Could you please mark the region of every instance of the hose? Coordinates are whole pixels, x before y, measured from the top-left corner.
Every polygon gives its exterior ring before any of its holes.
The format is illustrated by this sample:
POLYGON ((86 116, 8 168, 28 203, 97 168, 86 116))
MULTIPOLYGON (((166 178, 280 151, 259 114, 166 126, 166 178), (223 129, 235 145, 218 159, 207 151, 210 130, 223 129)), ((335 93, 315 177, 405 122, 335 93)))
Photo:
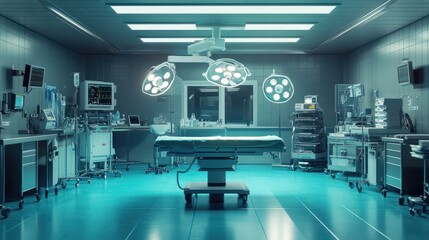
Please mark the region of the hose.
POLYGON ((187 173, 189 171, 196 160, 198 158, 194 158, 192 162, 189 164, 188 168, 184 171, 177 171, 176 174, 176 182, 178 187, 182 190, 184 190, 183 186, 182 188, 179 182, 179 174, 183 173, 187 173))

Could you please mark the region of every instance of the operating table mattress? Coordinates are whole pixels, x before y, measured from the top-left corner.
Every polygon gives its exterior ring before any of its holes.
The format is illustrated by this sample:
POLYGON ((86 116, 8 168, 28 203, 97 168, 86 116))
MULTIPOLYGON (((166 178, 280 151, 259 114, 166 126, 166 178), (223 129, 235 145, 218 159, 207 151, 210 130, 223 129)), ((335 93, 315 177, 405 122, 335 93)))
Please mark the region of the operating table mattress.
POLYGON ((228 153, 238 155, 247 155, 262 154, 263 152, 276 151, 285 151, 285 145, 282 139, 277 136, 269 135, 271 136, 220 136, 198 137, 163 136, 159 136, 155 141, 154 145, 158 151, 165 151, 172 155, 193 155, 191 156, 203 155, 206 153, 228 153))

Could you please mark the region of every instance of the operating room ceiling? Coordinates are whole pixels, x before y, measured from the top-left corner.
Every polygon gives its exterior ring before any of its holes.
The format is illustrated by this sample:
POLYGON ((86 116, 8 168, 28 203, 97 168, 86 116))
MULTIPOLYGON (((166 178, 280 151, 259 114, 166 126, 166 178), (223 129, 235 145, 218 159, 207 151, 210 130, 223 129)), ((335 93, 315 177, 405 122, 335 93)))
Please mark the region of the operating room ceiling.
POLYGON ((0 0, 0 15, 1 15, 56 42, 82 54, 187 54, 187 47, 191 43, 147 43, 140 41, 141 37, 191 37, 210 38, 212 34, 211 28, 221 29, 219 34, 221 38, 234 37, 275 37, 298 37, 300 41, 293 43, 226 43, 226 50, 222 53, 231 54, 245 54, 254 53, 268 54, 301 53, 329 54, 346 53, 423 18, 429 14, 429 0, 284 0, 267 0, 263 1, 249 0, 208 0, 204 1, 182 0, 40 0, 0 0), (118 14, 110 7, 123 4, 134 5, 138 4, 155 5, 201 5, 202 1, 206 5, 295 5, 299 4, 320 5, 332 4, 337 6, 330 14, 174 14, 118 14), (127 23, 194 23, 203 30, 156 30, 134 31, 128 27, 127 23), (257 30, 247 31, 239 28, 247 23, 312 23, 315 25, 309 30, 257 30), (76 25, 64 20, 60 15, 65 16, 73 21, 76 25))

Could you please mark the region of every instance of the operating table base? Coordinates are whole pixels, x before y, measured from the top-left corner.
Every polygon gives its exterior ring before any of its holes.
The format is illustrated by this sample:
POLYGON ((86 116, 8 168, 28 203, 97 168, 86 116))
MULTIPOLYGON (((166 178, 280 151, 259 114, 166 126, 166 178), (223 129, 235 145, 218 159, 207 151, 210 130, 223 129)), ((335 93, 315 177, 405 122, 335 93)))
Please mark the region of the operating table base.
POLYGON ((188 204, 192 202, 192 194, 198 194, 200 193, 209 194, 211 203, 220 203, 224 202, 224 194, 238 194, 238 196, 243 201, 241 202, 246 203, 250 192, 248 186, 243 182, 228 182, 223 186, 208 186, 208 182, 191 182, 186 184, 184 188, 185 199, 188 204))

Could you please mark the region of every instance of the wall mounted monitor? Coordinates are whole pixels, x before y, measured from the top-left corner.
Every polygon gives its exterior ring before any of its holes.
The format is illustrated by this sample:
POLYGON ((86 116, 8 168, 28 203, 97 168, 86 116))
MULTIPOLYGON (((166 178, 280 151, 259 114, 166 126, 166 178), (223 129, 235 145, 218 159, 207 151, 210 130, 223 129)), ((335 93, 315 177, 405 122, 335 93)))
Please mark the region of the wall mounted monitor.
POLYGON ((397 67, 397 76, 398 84, 402 85, 413 84, 414 82, 414 78, 412 62, 407 60, 408 61, 404 61, 399 65, 397 67))
POLYGON ((23 83, 23 87, 30 88, 42 88, 44 84, 44 79, 45 69, 42 67, 27 64, 25 68, 23 83))

